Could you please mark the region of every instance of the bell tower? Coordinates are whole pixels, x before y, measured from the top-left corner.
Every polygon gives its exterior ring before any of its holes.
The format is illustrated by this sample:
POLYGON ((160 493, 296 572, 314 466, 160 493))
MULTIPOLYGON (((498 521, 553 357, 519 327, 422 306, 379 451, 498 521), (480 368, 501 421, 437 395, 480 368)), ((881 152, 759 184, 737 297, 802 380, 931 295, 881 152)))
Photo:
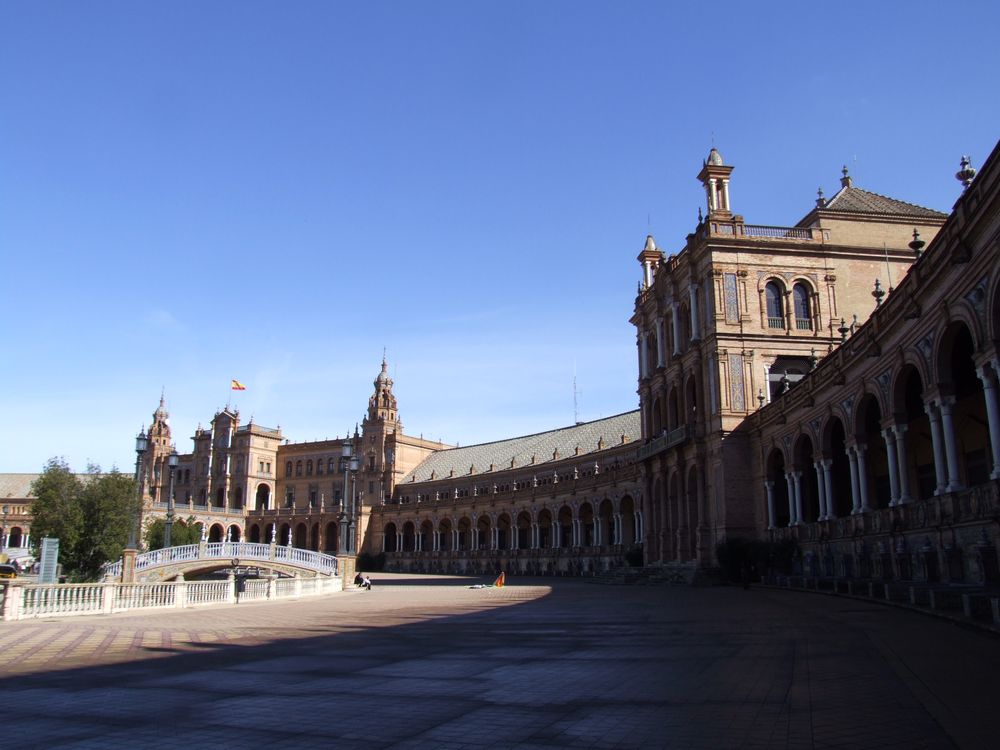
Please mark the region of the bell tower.
POLYGON ((387 362, 384 355, 380 372, 373 383, 374 391, 369 400, 367 413, 362 423, 361 444, 359 454, 362 463, 359 474, 362 503, 366 505, 381 504, 384 497, 392 491, 394 457, 392 436, 402 433, 403 426, 399 417, 396 398, 392 391, 393 383, 387 372, 387 362))
POLYGON ((697 178, 703 184, 706 193, 707 207, 709 216, 727 217, 732 215, 729 191, 729 185, 730 177, 733 167, 725 164, 723 158, 713 145, 697 178))

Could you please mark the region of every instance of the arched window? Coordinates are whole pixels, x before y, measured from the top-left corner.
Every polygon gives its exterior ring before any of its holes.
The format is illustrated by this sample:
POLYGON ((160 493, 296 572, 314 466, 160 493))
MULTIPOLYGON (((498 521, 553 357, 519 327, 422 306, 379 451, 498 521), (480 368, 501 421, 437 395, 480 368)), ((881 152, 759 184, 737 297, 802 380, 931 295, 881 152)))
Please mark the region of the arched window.
POLYGON ((327 473, 332 475, 335 471, 335 461, 333 458, 329 458, 327 468, 327 473))
POLYGON ((316 461, 316 475, 323 475, 323 461, 321 458, 316 461))
POLYGON ((797 330, 812 330, 812 320, 809 289, 804 283, 800 282, 794 285, 793 290, 793 296, 794 312, 797 330))
POLYGON ((768 328, 775 329, 783 329, 785 325, 782 295, 782 290, 778 283, 774 281, 769 281, 765 287, 766 314, 767 316, 768 328))
POLYGON ((292 476, 293 471, 292 466, 292 462, 287 460, 286 465, 286 477, 291 476, 292 476))
POLYGON ((310 477, 313 473, 313 462, 311 459, 306 461, 306 475, 310 477))
POLYGON ((296 476, 301 476, 302 474, 302 461, 300 460, 296 462, 296 476))

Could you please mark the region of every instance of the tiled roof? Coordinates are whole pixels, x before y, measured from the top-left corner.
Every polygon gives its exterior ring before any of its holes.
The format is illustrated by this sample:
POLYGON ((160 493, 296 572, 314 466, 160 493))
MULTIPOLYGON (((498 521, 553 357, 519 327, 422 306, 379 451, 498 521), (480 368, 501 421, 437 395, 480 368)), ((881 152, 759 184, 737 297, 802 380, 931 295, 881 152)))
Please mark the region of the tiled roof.
POLYGON ((914 217, 935 218, 940 219, 945 218, 947 214, 920 206, 877 194, 852 186, 846 186, 830 199, 820 210, 845 213, 891 215, 914 217))
MULTIPOLYGON (((41 473, 0 473, 0 501, 9 498, 13 500, 34 499, 30 492, 30 488, 34 481, 40 477, 41 473)), ((94 475, 88 474, 75 474, 80 481, 86 481, 94 475)))
POLYGON ((636 410, 611 417, 536 434, 494 442, 448 449, 434 452, 404 477, 400 483, 429 481, 433 472, 435 479, 447 478, 453 469, 456 476, 468 475, 473 465, 477 475, 489 471, 491 463, 499 471, 509 469, 513 458, 516 469, 529 465, 534 455, 536 465, 552 461, 554 451, 558 449, 560 460, 573 456, 576 448, 580 447, 580 456, 598 451, 598 442, 603 438, 604 450, 621 444, 623 434, 630 443, 641 438, 640 411, 636 410))
POLYGON ((20 499, 31 498, 30 491, 31 484, 41 475, 37 473, 0 473, 0 500, 9 498, 14 499, 20 499))

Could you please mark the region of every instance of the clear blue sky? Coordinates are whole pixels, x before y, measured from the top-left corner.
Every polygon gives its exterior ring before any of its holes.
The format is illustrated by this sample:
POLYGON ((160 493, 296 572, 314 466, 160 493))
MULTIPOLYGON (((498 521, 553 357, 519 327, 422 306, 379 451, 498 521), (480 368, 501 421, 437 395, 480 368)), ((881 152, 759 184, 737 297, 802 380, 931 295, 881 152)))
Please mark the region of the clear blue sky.
POLYGON ((999 136, 997 2, 818 3, 516 2, 96 2, 3 2, 0 11, 0 306, 5 364, 0 373, 0 471, 38 471, 50 456, 65 456, 77 471, 89 461, 131 469, 134 433, 149 420, 164 387, 179 450, 188 451, 193 430, 227 402, 231 377, 249 388, 234 399, 245 419, 281 428, 295 442, 341 435, 362 417, 385 345, 406 431, 465 445, 571 424, 575 361, 581 420, 637 408, 634 332, 628 323, 640 270, 635 258, 649 230, 665 250, 677 250, 694 226, 703 195, 694 177, 713 142, 733 166, 732 204, 751 223, 791 225, 812 207, 818 185, 832 195, 845 162, 860 187, 947 211, 961 188, 953 177, 964 152, 979 166, 999 136))

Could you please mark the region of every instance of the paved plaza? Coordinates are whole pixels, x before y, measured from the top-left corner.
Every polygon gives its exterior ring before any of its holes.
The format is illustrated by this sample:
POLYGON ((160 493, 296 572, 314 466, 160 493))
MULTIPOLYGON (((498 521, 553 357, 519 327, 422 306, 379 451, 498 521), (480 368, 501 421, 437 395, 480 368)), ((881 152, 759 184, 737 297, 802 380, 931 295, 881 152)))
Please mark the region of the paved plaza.
POLYGON ((0 696, 4 738, 19 748, 420 748, 914 748, 995 747, 1000 731, 1000 638, 908 611, 854 600, 796 592, 760 589, 602 586, 571 579, 516 579, 504 589, 469 589, 470 579, 380 574, 371 593, 355 589, 314 601, 244 604, 196 610, 0 623, 0 696))

